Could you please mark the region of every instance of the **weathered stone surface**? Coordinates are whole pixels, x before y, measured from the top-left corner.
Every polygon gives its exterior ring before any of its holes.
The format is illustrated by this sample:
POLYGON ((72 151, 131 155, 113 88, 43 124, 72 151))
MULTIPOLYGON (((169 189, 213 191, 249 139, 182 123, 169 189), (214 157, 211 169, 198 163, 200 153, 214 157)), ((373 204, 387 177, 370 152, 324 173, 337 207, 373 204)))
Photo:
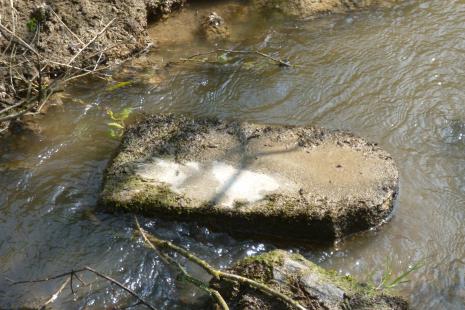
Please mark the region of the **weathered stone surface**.
POLYGON ((341 13, 353 10, 365 8, 372 6, 384 6, 391 5, 400 0, 254 0, 255 5, 259 7, 279 10, 285 14, 300 17, 310 17, 328 13, 341 13))
POLYGON ((201 24, 201 31, 203 35, 207 40, 211 41, 222 40, 228 38, 230 34, 229 30, 225 23, 224 19, 215 12, 211 12, 211 13, 204 17, 201 24))
POLYGON ((292 127, 257 125, 208 119, 195 120, 183 116, 165 115, 154 115, 128 129, 124 137, 120 151, 108 168, 101 202, 108 210, 137 212, 150 216, 162 216, 185 220, 196 220, 223 230, 239 232, 249 235, 265 235, 281 238, 328 242, 349 234, 365 230, 382 223, 391 214, 398 181, 398 173, 390 155, 375 145, 348 133, 311 127, 292 127))
MULTIPOLYGON (((350 309, 354 310, 367 309, 385 310, 392 309, 409 309, 406 301, 399 297, 393 296, 377 291, 367 285, 358 283, 352 277, 339 276, 334 272, 327 271, 307 260, 299 254, 291 254, 280 250, 276 250, 264 254, 247 258, 239 262, 227 271, 261 282, 290 297, 309 310, 324 309, 350 309)), ((288 305, 261 293, 246 286, 228 282, 223 282, 213 279, 209 285, 218 290, 225 299, 231 309, 266 310, 277 310, 294 309, 288 305)))

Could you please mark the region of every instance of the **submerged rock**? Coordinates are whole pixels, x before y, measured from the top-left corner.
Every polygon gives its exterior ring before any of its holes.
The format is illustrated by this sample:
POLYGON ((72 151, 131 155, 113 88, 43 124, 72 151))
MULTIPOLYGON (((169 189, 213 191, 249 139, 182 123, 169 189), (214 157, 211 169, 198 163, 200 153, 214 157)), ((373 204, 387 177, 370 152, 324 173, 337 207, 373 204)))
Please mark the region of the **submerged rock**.
POLYGON ((396 2, 399 0, 254 0, 255 5, 262 8, 275 9, 280 11, 284 14, 301 17, 310 17, 327 13, 340 13, 372 6, 385 6, 396 2))
POLYGON ((398 173, 390 155, 375 145, 346 132, 330 131, 313 127, 293 127, 260 125, 212 119, 192 119, 184 116, 156 115, 147 118, 126 131, 119 153, 107 170, 101 201, 107 210, 136 212, 149 216, 162 216, 185 220, 195 220, 223 230, 253 235, 263 235, 289 239, 329 242, 349 234, 365 230, 382 223, 391 214, 398 181, 398 173))
MULTIPOLYGON (((409 309, 406 301, 399 297, 393 296, 377 291, 369 286, 356 282, 353 278, 345 276, 339 276, 334 272, 327 271, 307 260, 299 254, 290 254, 280 249, 263 254, 247 258, 239 262, 232 267, 228 271, 263 283, 298 302, 307 309, 350 309, 354 310, 367 309, 386 309, 409 309)), ((289 305, 269 296, 252 289, 247 286, 229 282, 212 279, 210 286, 218 290, 230 307, 230 309, 244 309, 253 310, 258 309, 277 310, 294 309, 289 305)))
POLYGON ((206 39, 210 41, 221 40, 228 38, 230 34, 229 30, 225 23, 224 19, 215 12, 211 12, 211 13, 204 17, 201 24, 201 31, 203 35, 206 39))

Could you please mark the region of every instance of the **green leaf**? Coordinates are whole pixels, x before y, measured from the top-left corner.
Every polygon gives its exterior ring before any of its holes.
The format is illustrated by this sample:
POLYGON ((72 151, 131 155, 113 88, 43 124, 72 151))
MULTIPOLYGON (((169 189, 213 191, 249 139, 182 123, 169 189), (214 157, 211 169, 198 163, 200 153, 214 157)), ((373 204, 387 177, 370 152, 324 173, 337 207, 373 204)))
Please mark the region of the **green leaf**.
POLYGON ((37 22, 36 18, 32 17, 34 18, 29 19, 26 24, 27 27, 30 32, 34 32, 37 28, 37 22))
POLYGON ((227 55, 227 53, 224 53, 217 56, 217 58, 218 62, 223 63, 225 63, 229 61, 229 59, 227 55))
POLYGON ((112 120, 116 120, 113 111, 111 110, 107 110, 107 114, 109 115, 112 120))
POLYGON ((134 83, 133 81, 123 81, 107 87, 106 90, 107 91, 113 91, 118 89, 121 88, 128 86, 134 83))
POLYGON ((132 112, 132 108, 127 108, 123 109, 119 114, 118 112, 118 119, 122 121, 126 120, 130 115, 132 112))
POLYGON ((110 129, 109 134, 110 132, 110 136, 113 138, 116 138, 117 136, 116 132, 114 131, 116 130, 110 129))
POLYGON ((113 127, 119 128, 122 129, 126 128, 124 126, 120 124, 115 122, 108 123, 108 126, 113 127))
POLYGON ((119 112, 120 113, 115 113, 111 110, 107 110, 107 114, 109 115, 111 119, 117 122, 121 122, 126 120, 130 115, 133 111, 133 109, 131 108, 126 108, 119 112))
POLYGON ((408 282, 408 280, 404 280, 409 274, 415 271, 424 266, 424 262, 420 261, 415 264, 410 268, 406 271, 401 274, 391 282, 384 287, 389 288, 387 289, 393 288, 399 284, 403 283, 408 282))

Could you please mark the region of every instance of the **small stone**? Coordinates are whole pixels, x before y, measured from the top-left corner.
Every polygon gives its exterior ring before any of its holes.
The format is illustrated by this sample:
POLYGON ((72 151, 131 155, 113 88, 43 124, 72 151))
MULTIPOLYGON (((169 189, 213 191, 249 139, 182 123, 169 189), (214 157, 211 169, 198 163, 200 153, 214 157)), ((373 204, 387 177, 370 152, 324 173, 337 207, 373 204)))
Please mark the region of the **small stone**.
POLYGON ((229 30, 225 23, 224 19, 215 12, 212 12, 204 18, 201 24, 201 31, 207 40, 211 41, 222 40, 228 38, 230 34, 229 30))

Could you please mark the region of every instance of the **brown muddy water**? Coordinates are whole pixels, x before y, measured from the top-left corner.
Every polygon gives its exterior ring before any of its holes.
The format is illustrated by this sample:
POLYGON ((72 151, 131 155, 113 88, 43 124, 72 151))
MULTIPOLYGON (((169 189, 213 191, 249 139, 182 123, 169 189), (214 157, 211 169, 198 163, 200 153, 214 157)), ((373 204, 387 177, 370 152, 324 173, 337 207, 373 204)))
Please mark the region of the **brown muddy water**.
MULTIPOLYGON (((206 8, 200 4, 164 24, 151 30, 164 49, 149 56, 151 62, 143 70, 130 68, 119 74, 120 81, 134 80, 129 86, 112 90, 102 81, 82 81, 74 85, 64 97, 65 105, 40 119, 42 130, 39 136, 21 135, 3 140, 0 145, 0 308, 9 309, 39 299, 44 300, 59 286, 59 282, 11 287, 5 277, 17 280, 37 278, 88 265, 113 276, 152 301, 160 309, 193 309, 201 294, 187 285, 176 281, 169 269, 134 236, 131 216, 111 215, 96 211, 103 171, 119 143, 109 136, 107 108, 117 112, 131 106, 135 113, 169 111, 282 124, 316 124, 331 128, 347 129, 377 142, 394 156, 400 171, 400 194, 393 219, 380 228, 324 248, 287 247, 322 265, 367 281, 377 281, 388 267, 396 275, 422 259, 426 265, 412 274, 409 281, 396 289, 409 300, 415 309, 465 309, 465 0, 443 0, 419 1, 411 0, 389 9, 378 9, 305 21, 253 13, 243 6, 230 7, 230 2, 217 5, 214 9, 227 20, 235 18, 230 24, 231 40, 215 46, 240 49, 257 49, 289 60, 298 67, 282 68, 252 56, 230 56, 221 64, 187 64, 163 67, 168 61, 216 48, 213 44, 205 43, 186 27, 186 21, 206 12, 206 8)), ((214 265, 224 267, 239 258, 274 248, 273 244, 247 240, 239 240, 194 224, 145 219, 144 223, 150 230, 199 254, 214 265)), ((89 276, 90 287, 77 289, 75 295, 65 292, 54 304, 55 309, 100 309, 134 302, 119 290, 89 276)))

